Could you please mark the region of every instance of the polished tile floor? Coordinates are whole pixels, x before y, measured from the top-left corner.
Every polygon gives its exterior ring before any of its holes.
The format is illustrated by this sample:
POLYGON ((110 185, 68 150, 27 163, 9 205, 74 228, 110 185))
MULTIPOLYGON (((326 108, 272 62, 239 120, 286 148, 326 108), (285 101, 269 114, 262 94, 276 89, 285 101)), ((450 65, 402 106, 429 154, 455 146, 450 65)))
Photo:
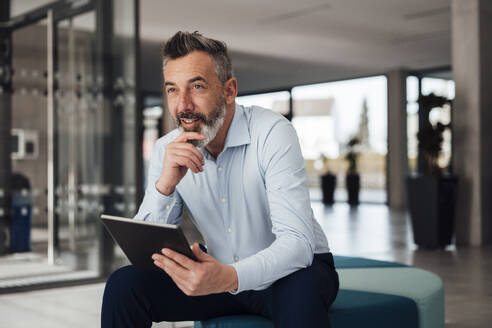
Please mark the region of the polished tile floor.
MULTIPOLYGON (((313 202, 312 207, 329 240, 333 253, 340 255, 362 256, 377 259, 398 261, 431 271, 437 274, 443 279, 445 287, 446 315, 446 328, 490 327, 492 323, 492 247, 474 248, 458 248, 451 246, 443 250, 420 250, 413 244, 410 224, 406 212, 391 211, 385 205, 362 205, 353 209, 342 203, 336 204, 332 207, 326 207, 318 202, 313 202)), ((98 327, 101 302, 104 284, 89 285, 14 294, 0 295, 0 327, 16 328, 21 327, 57 328, 62 327, 98 327)), ((185 322, 176 324, 166 323, 157 324, 152 327, 189 327, 191 323, 185 322)))

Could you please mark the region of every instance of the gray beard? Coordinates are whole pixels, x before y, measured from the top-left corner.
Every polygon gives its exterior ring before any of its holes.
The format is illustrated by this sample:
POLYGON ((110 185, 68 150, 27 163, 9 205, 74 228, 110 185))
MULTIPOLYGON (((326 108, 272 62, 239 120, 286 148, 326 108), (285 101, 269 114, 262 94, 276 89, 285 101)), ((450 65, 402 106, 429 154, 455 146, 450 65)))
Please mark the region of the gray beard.
POLYGON ((184 129, 178 119, 176 122, 178 129, 181 133, 186 132, 198 132, 205 136, 205 139, 201 140, 188 140, 188 142, 199 148, 205 147, 207 145, 215 138, 219 130, 222 126, 224 122, 225 118, 226 110, 226 106, 224 97, 222 96, 217 103, 216 107, 207 120, 200 125, 197 129, 184 129))

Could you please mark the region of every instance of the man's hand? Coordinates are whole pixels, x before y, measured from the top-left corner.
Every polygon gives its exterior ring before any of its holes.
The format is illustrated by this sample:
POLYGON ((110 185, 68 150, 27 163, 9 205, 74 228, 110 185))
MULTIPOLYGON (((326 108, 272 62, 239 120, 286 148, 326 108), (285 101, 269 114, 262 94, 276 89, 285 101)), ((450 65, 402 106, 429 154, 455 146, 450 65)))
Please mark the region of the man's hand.
POLYGON ((162 250, 162 254, 153 254, 152 257, 154 264, 165 271, 185 294, 189 296, 198 296, 237 290, 238 286, 238 280, 236 271, 232 266, 224 265, 208 254, 202 251, 196 242, 192 248, 193 253, 200 262, 196 262, 185 256, 172 250, 166 248, 162 250))
POLYGON ((189 169, 196 173, 202 172, 205 162, 202 154, 193 144, 186 142, 189 140, 201 140, 205 139, 205 136, 197 132, 184 132, 178 137, 166 146, 161 175, 155 186, 159 192, 167 196, 169 196, 174 190, 176 186, 181 180, 189 169))

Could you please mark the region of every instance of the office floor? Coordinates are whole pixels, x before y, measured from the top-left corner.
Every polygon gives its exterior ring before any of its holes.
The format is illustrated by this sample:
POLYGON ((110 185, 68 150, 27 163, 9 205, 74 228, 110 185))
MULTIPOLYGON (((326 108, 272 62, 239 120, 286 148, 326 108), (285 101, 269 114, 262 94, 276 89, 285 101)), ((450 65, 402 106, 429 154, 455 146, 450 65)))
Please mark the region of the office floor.
MULTIPOLYGON (((361 256, 377 259, 398 261, 431 271, 437 274, 443 279, 445 287, 446 315, 446 328, 468 327, 489 327, 492 320, 492 281, 490 273, 492 269, 492 248, 457 248, 451 246, 444 250, 421 250, 416 248, 412 241, 411 227, 406 213, 391 211, 384 205, 361 205, 355 209, 350 209, 347 205, 340 203, 331 207, 324 207, 320 202, 313 202, 312 206, 315 214, 328 237, 333 254, 361 256)), ((0 295, 0 326, 12 328, 23 327, 98 327, 101 302, 104 284, 88 285, 14 294, 0 295)), ((157 324, 152 327, 190 327, 192 323, 185 322, 176 324, 164 323, 157 324)))

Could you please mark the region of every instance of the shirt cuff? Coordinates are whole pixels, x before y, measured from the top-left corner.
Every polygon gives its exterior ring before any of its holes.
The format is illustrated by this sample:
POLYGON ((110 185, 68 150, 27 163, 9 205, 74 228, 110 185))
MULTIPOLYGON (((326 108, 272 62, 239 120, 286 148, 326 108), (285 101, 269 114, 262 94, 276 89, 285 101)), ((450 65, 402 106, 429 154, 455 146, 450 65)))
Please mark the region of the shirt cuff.
POLYGON ((143 220, 150 221, 167 221, 167 219, 170 215, 176 204, 177 198, 177 191, 175 190, 168 196, 161 194, 153 184, 147 191, 148 195, 145 195, 149 198, 147 204, 149 204, 148 213, 143 220))
POLYGON ((251 257, 231 264, 236 271, 238 279, 238 290, 229 292, 234 295, 247 290, 251 290, 257 287, 261 278, 258 270, 254 270, 255 266, 250 263, 253 259, 251 257))

